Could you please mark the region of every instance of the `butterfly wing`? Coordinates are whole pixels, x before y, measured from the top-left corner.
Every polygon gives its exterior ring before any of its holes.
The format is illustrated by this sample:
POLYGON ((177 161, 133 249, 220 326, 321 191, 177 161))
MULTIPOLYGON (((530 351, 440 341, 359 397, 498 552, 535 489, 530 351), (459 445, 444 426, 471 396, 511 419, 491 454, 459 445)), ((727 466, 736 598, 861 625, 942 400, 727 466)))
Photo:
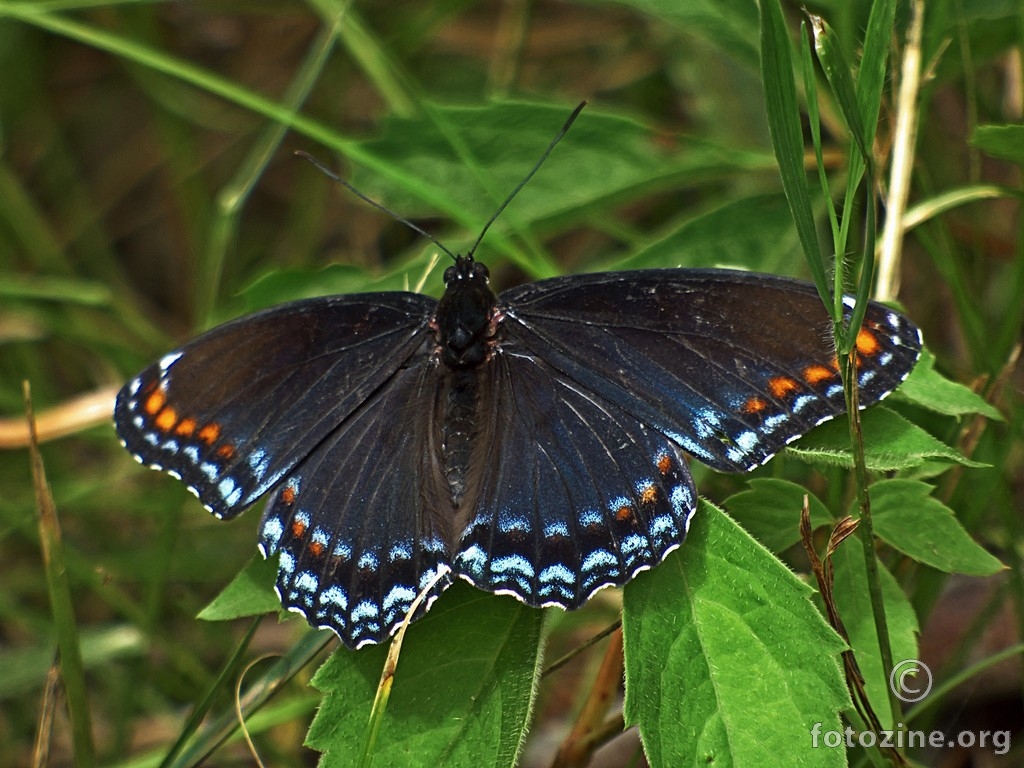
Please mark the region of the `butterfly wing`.
POLYGON ((139 461, 181 479, 216 517, 230 518, 242 511, 273 486, 398 371, 431 335, 427 325, 437 306, 434 300, 411 292, 318 298, 284 305, 224 324, 195 339, 142 372, 121 390, 115 404, 115 426, 124 445, 139 461))
MULTIPOLYGON (((817 424, 846 411, 827 315, 812 284, 773 276, 724 270, 644 270, 557 278, 522 286, 500 294, 506 338, 537 356, 584 391, 599 396, 664 435, 705 464, 722 471, 746 471, 762 463, 817 424)), ((910 321, 898 313, 872 301, 858 338, 860 406, 872 405, 893 390, 913 368, 921 349, 920 333, 910 321)))
MULTIPOLYGON (((718 270, 654 270, 555 278, 501 293, 502 335, 483 386, 480 451, 469 474, 467 521, 454 560, 455 572, 485 590, 512 593, 530 605, 577 607, 602 586, 623 584, 682 543, 697 496, 679 446, 716 469, 735 472, 753 468, 817 424, 844 411, 845 404, 826 313, 812 285, 782 278, 718 270)), ((872 303, 858 341, 860 398, 865 407, 888 395, 911 370, 921 349, 918 330, 898 313, 872 303)))
POLYGON ((465 526, 453 560, 456 573, 486 591, 513 594, 531 606, 579 607, 602 586, 623 584, 638 572, 660 562, 667 553, 681 544, 696 500, 695 487, 679 451, 668 439, 595 393, 583 390, 552 366, 508 338, 490 362, 491 372, 482 378, 480 448, 470 474, 465 526))
MULTIPOLYGON (((269 499, 261 525, 260 546, 266 556, 279 555, 278 592, 285 607, 303 614, 312 625, 332 628, 351 649, 388 638, 404 618, 417 594, 428 586, 443 566, 449 566, 449 545, 454 508, 441 465, 441 428, 438 395, 442 369, 432 357, 434 341, 430 340, 286 476, 269 499)), ((446 575, 435 584, 416 615, 420 616, 451 581, 446 575)))

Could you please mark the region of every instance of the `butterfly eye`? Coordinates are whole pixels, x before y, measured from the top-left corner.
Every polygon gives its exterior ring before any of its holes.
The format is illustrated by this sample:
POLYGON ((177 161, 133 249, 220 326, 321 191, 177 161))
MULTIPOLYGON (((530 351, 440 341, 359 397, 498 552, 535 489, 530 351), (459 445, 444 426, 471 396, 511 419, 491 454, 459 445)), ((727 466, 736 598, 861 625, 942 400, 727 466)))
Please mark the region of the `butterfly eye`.
POLYGON ((444 271, 443 279, 446 285, 451 283, 457 279, 458 271, 455 266, 450 266, 444 271))
POLYGON ((481 278, 485 279, 489 278, 489 270, 485 265, 479 262, 473 264, 471 276, 475 278, 481 278))

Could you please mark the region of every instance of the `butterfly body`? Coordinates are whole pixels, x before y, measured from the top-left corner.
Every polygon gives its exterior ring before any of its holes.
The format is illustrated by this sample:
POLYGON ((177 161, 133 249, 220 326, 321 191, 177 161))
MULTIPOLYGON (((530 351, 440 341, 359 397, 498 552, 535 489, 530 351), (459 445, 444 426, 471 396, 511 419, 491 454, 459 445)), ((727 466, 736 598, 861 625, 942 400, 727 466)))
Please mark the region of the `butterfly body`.
MULTIPOLYGON (((329 297, 286 304, 215 328, 149 368, 127 384, 116 401, 115 420, 121 439, 138 460, 179 477, 218 517, 231 518, 265 495, 260 550, 279 557, 278 590, 285 606, 338 633, 350 648, 381 641, 395 631, 416 596, 445 568, 485 590, 512 595, 533 606, 579 607, 600 587, 622 584, 682 544, 697 498, 683 452, 720 471, 749 471, 817 424, 846 409, 838 364, 829 342, 829 320, 813 287, 800 281, 726 270, 651 270, 571 276, 532 283, 494 294, 483 264, 462 256, 447 271, 442 299, 401 292, 329 297)), ((920 349, 919 331, 904 317, 876 303, 869 306, 857 345, 861 405, 870 405, 892 391, 914 366, 920 349)), ((431 589, 420 616, 451 581, 444 575, 431 589)))

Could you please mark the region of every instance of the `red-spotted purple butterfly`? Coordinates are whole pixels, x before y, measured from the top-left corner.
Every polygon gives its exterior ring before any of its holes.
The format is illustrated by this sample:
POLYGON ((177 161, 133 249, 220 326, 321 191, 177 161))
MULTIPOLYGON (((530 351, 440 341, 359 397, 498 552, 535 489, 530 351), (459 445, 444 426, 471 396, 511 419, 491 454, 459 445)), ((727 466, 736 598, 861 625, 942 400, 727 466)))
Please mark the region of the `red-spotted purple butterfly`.
MULTIPOLYGON (((514 596, 532 606, 579 607, 601 587, 623 584, 682 544, 698 498, 683 452, 719 471, 749 471, 818 424, 846 411, 838 363, 828 339, 830 321, 814 287, 801 281, 739 271, 671 269, 575 275, 526 284, 495 295, 488 283, 488 269, 469 252, 447 269, 442 299, 404 292, 332 296, 289 303, 221 325, 172 352, 128 382, 116 399, 115 426, 125 446, 140 462, 178 477, 217 518, 231 519, 266 495, 259 545, 264 557, 279 556, 277 587, 282 603, 319 627, 330 627, 351 648, 382 641, 396 630, 416 597, 445 567, 483 590, 514 596)), ((904 315, 870 302, 857 342, 860 406, 872 405, 894 390, 913 368, 922 347, 918 330, 904 315)), ((417 616, 453 581, 449 573, 435 582, 417 616)))

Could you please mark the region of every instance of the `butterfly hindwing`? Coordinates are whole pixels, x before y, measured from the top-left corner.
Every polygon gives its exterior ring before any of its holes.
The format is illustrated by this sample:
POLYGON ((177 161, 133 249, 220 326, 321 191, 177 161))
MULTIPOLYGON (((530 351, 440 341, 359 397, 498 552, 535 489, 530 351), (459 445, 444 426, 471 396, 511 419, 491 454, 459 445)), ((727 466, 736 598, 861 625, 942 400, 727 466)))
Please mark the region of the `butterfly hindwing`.
POLYGON ((218 518, 234 517, 272 487, 405 362, 429 335, 428 325, 437 301, 414 293, 395 293, 320 298, 295 302, 229 322, 202 335, 143 371, 120 391, 115 406, 115 425, 126 448, 140 461, 180 478, 218 518))
MULTIPOLYGON (((506 317, 503 332, 578 384, 603 397, 663 433, 703 463, 722 471, 746 471, 760 464, 819 423, 846 411, 828 317, 814 288, 808 283, 772 276, 721 270, 645 270, 554 278, 503 292, 498 299, 506 317)), ((921 348, 918 330, 898 313, 871 302, 858 338, 860 405, 869 406, 889 393, 911 371, 921 348)))
POLYGON ((480 430, 484 439, 470 475, 476 480, 467 496, 477 501, 469 513, 454 559, 455 571, 483 590, 512 594, 533 606, 579 607, 600 587, 623 584, 638 572, 658 563, 684 540, 689 517, 695 508, 696 493, 688 470, 674 444, 594 393, 582 390, 552 367, 509 342, 492 359, 493 372, 483 382, 480 430))
MULTIPOLYGON (((439 470, 441 429, 435 415, 440 368, 430 361, 430 341, 291 471, 271 494, 261 523, 260 546, 266 556, 279 556, 277 589, 285 607, 302 613, 313 626, 332 628, 350 648, 377 642, 389 636, 404 618, 417 594, 447 565, 454 511, 445 478, 439 470)), ((451 581, 444 576, 428 593, 418 615, 422 614, 451 581)))

